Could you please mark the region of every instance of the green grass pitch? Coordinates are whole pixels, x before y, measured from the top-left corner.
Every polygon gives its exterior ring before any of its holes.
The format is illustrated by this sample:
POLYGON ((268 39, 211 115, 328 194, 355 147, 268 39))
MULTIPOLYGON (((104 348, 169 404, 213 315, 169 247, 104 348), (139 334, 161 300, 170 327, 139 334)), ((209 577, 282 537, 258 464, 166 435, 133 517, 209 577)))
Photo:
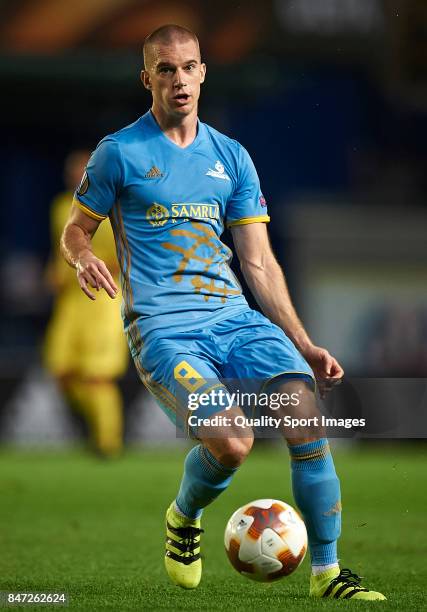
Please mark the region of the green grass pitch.
MULTIPOLYGON (((346 451, 335 450, 335 461, 341 480, 343 499, 343 532, 340 542, 341 565, 367 577, 367 585, 387 594, 388 602, 314 601, 307 598, 309 571, 308 557, 294 575, 271 585, 258 584, 238 575, 229 564, 223 549, 223 529, 231 513, 241 505, 256 498, 273 497, 292 503, 287 453, 283 447, 258 445, 236 476, 232 486, 205 512, 203 526, 206 531, 203 541, 204 575, 200 587, 194 591, 184 591, 169 583, 163 568, 164 510, 177 490, 185 450, 157 449, 132 451, 116 462, 101 462, 82 452, 21 452, 4 449, 0 452, 0 591, 64 591, 69 593, 71 610, 305 610, 375 607, 384 610, 425 610, 426 518, 426 446, 377 445, 372 447, 346 451)), ((43 608, 25 606, 26 610, 43 608)))

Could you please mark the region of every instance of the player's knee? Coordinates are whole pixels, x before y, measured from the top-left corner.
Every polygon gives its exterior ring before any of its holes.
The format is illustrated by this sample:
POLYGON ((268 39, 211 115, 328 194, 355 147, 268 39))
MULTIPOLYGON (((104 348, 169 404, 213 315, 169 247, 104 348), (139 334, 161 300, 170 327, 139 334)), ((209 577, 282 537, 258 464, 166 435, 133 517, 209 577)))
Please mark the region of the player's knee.
POLYGON ((220 463, 228 467, 237 467, 242 464, 252 448, 253 442, 253 435, 248 435, 247 437, 237 438, 222 438, 212 451, 215 456, 220 463))
POLYGON ((296 381, 292 381, 286 384, 288 394, 291 390, 298 393, 298 404, 292 407, 286 409, 283 430, 283 434, 290 446, 308 443, 324 438, 326 436, 326 432, 322 422, 322 417, 316 401, 315 394, 312 388, 306 383, 301 384, 296 381))

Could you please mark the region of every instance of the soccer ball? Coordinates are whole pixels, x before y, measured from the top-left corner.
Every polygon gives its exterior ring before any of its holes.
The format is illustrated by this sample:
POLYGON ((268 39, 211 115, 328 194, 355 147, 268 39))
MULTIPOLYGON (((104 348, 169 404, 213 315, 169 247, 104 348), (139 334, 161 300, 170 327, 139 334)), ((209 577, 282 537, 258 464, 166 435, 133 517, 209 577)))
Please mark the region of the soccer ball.
POLYGON ((227 524, 224 538, 226 552, 231 563, 238 572, 247 577, 260 582, 268 582, 276 580, 288 575, 295 571, 304 559, 307 548, 307 534, 304 522, 296 511, 289 505, 281 501, 272 499, 260 499, 247 504, 239 509, 232 515, 227 524))

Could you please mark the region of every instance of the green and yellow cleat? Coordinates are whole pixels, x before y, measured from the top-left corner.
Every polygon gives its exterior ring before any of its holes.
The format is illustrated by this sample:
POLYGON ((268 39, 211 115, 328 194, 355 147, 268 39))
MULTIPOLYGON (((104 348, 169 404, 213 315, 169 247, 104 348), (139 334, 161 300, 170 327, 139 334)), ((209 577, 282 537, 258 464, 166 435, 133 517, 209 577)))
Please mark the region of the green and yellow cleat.
POLYGON ((167 534, 166 539, 165 565, 168 575, 175 584, 186 589, 192 589, 197 587, 200 581, 202 572, 202 565, 200 551, 200 534, 204 532, 200 527, 200 519, 191 520, 184 517, 175 511, 173 503, 168 509, 166 513, 166 530, 167 534))
POLYGON ((347 569, 332 568, 316 576, 312 575, 310 581, 310 597, 342 599, 352 599, 372 601, 379 600, 386 600, 386 597, 381 593, 369 590, 360 586, 361 577, 347 569))

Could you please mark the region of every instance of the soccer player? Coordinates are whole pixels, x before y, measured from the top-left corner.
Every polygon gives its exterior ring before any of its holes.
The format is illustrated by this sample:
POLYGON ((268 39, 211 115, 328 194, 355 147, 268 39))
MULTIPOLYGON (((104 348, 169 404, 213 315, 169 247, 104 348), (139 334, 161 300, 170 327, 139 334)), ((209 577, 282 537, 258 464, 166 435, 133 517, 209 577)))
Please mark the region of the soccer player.
MULTIPOLYGON (((61 234, 68 217, 74 189, 78 185, 89 157, 89 151, 75 150, 68 155, 65 162, 64 178, 67 190, 56 197, 51 206, 51 228, 53 251, 48 265, 47 278, 50 286, 55 295, 53 313, 47 329, 44 348, 44 360, 47 369, 55 378, 67 401, 84 419, 87 424, 93 449, 103 457, 113 457, 120 453, 123 443, 123 410, 121 394, 116 380, 125 371, 128 361, 128 351, 123 334, 119 306, 103 292, 95 304, 91 304, 81 291, 76 281, 76 274, 64 261, 59 252, 59 245, 61 234)), ((109 221, 101 227, 94 240, 94 246, 114 274, 118 270, 114 239, 109 221)))
MULTIPOLYGON (((198 100, 206 72, 196 35, 184 28, 167 24, 145 39, 142 83, 152 94, 152 108, 134 123, 102 139, 89 162, 62 237, 62 249, 65 259, 75 268, 82 291, 93 300, 93 288, 103 288, 113 299, 118 289, 106 265, 92 250, 91 239, 101 221, 109 216, 115 233, 124 297, 124 326, 139 375, 169 416, 181 427, 187 428, 189 414, 181 393, 224 389, 222 379, 261 381, 265 389, 272 380, 281 392, 299 393, 301 415, 318 415, 314 392, 315 377, 322 392, 340 381, 344 371, 328 351, 313 344, 297 316, 289 296, 283 273, 271 250, 266 227, 269 218, 257 174, 247 151, 238 143, 198 120, 198 100), (235 248, 243 274, 265 316, 250 309, 229 266, 231 251, 219 240, 225 225, 231 228, 235 248)), ((249 427, 242 434, 234 418, 243 414, 239 405, 225 411, 215 400, 198 408, 198 417, 224 416, 231 420, 231 426, 195 426, 190 433, 200 441, 187 455, 180 489, 166 513, 166 569, 173 582, 185 588, 195 588, 201 579, 200 520, 203 509, 225 490, 252 447, 253 435, 249 427)), ((311 428, 295 432, 284 431, 291 457, 294 496, 307 525, 312 566, 310 589, 311 596, 376 600, 385 596, 360 587, 360 578, 349 570, 339 570, 337 551, 341 515, 340 488, 329 446, 322 430, 311 428)))

